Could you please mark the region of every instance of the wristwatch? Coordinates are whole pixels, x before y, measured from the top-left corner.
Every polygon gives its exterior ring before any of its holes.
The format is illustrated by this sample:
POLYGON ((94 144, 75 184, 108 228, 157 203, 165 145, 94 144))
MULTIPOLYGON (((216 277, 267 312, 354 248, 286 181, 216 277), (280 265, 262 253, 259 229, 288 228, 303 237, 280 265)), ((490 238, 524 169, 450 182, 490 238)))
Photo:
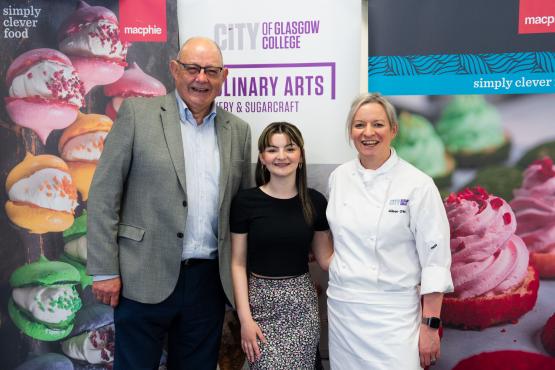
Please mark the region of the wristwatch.
POLYGON ((439 328, 441 324, 441 319, 437 317, 422 317, 422 323, 425 324, 431 328, 435 329, 439 329, 439 328))

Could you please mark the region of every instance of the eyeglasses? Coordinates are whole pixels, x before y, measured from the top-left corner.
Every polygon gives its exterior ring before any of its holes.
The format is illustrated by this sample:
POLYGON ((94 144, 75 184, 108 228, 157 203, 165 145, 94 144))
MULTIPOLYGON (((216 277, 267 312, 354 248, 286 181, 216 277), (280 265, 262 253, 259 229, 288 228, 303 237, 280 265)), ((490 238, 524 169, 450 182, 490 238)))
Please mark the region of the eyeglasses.
POLYGON ((214 78, 218 77, 223 70, 223 67, 211 66, 201 66, 197 64, 190 64, 184 63, 178 60, 175 60, 179 65, 183 67, 186 72, 191 76, 195 76, 199 75, 201 71, 204 71, 205 75, 210 78, 214 78))

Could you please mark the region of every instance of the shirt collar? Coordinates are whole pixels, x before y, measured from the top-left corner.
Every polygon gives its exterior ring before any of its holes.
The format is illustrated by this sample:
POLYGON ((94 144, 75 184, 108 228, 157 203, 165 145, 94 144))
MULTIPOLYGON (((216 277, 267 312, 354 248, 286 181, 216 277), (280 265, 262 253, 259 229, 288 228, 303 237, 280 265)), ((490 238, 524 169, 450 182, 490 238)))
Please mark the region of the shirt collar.
MULTIPOLYGON (((192 113, 177 91, 175 89, 175 94, 177 102, 180 119, 183 122, 187 122, 191 124, 197 125, 192 113)), ((207 116, 205 116, 201 125, 202 125, 208 122, 213 122, 216 115, 216 104, 212 103, 211 109, 207 116)))
POLYGON ((357 171, 363 178, 363 180, 368 180, 375 177, 379 175, 385 174, 391 170, 398 162, 399 158, 394 148, 390 148, 391 152, 390 156, 380 167, 374 170, 372 169, 367 169, 363 167, 358 158, 355 160, 355 164, 357 171))

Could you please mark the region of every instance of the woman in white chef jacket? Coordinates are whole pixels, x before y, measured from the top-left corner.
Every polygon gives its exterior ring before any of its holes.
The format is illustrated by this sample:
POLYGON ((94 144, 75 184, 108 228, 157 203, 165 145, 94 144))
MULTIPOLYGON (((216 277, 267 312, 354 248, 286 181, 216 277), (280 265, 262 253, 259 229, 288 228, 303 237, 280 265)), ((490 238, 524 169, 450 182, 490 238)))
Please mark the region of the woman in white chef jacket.
POLYGON ((330 176, 327 216, 334 240, 335 254, 329 269, 328 308, 330 365, 332 369, 394 369, 411 370, 435 364, 440 355, 440 343, 438 331, 443 293, 454 291, 450 271, 451 256, 450 251, 449 225, 440 195, 431 178, 399 157, 390 144, 399 129, 394 107, 380 94, 363 94, 353 102, 347 121, 347 128, 351 139, 358 152, 357 158, 339 166, 330 176))

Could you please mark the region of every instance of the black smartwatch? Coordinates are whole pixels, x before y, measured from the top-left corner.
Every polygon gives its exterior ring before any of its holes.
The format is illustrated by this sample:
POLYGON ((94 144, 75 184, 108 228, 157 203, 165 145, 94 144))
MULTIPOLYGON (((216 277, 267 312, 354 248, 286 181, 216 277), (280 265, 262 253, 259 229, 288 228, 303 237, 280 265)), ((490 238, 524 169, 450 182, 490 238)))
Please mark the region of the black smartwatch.
POLYGON ((422 317, 422 323, 427 325, 428 326, 433 329, 439 329, 439 328, 441 324, 441 319, 437 317, 422 317))

